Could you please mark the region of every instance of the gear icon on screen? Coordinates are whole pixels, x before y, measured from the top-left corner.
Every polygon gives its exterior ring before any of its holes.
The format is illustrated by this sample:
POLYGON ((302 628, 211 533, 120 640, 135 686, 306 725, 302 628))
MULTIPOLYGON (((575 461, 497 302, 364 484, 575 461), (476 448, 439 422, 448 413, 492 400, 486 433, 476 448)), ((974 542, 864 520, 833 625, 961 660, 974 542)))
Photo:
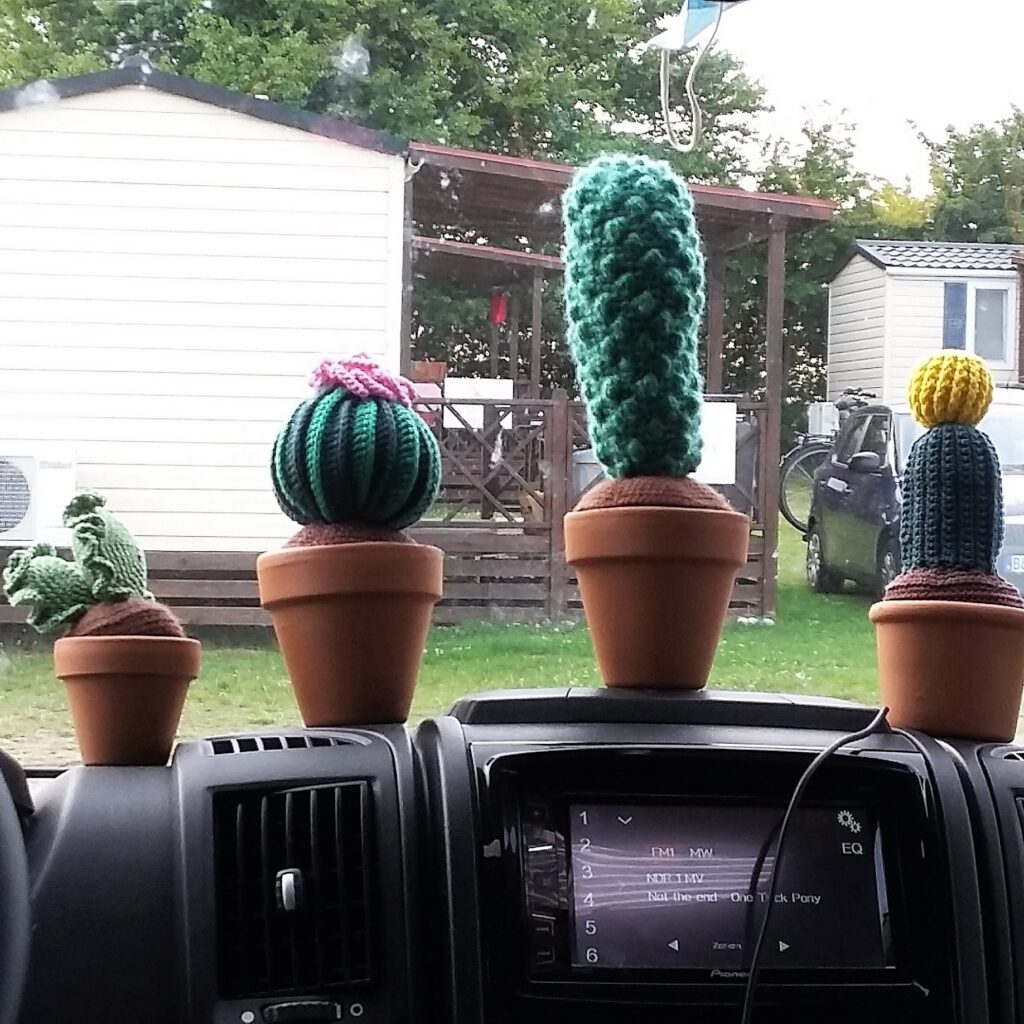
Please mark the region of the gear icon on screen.
POLYGON ((839 825, 847 829, 854 834, 860 834, 862 827, 850 810, 840 810, 837 816, 837 820, 839 825))

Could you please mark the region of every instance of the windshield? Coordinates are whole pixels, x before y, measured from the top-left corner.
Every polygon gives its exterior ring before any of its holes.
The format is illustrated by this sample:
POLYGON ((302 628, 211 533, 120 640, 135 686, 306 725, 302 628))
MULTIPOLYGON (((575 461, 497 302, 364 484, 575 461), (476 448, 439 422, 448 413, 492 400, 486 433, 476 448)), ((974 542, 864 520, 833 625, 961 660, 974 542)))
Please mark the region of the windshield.
MULTIPOLYGON (((300 537, 312 547, 399 537, 443 552, 443 592, 433 609, 410 713, 414 722, 474 690, 600 685, 575 568, 567 562, 564 517, 605 476, 569 349, 562 200, 578 169, 609 152, 663 160, 686 183, 705 260, 684 278, 705 397, 700 440, 676 461, 752 519, 748 563, 738 577, 710 685, 877 701, 874 634, 866 610, 895 560, 880 517, 867 526, 832 517, 812 541, 813 476, 839 422, 831 403, 853 388, 888 406, 902 401, 913 365, 943 348, 979 354, 1002 384, 1020 377, 1019 252, 1024 250, 1024 87, 1019 74, 1024 5, 987 0, 848 5, 816 0, 222 0, 0 0, 0 567, 26 549, 36 559, 0 599, 0 744, 34 765, 65 764, 81 756, 65 688, 56 676, 53 642, 79 623, 98 592, 69 562, 94 513, 64 514, 76 494, 95 491, 145 554, 149 578, 126 592, 161 603, 203 647, 201 671, 187 691, 179 738, 300 728, 302 719, 257 559, 300 537), (331 399, 312 414, 318 389, 343 378, 393 402, 378 422, 331 399), (58 576, 60 596, 32 614, 32 594, 58 576), (799 463, 792 503, 777 473, 799 463), (965 34, 983 26, 984 45, 964 47, 965 34)), ((644 229, 610 257, 637 310, 676 325, 664 294, 645 288, 661 258, 644 229)), ((639 388, 594 387, 656 439, 663 425, 644 403, 672 376, 654 371, 639 388)), ((1024 466, 1024 412, 985 420, 1008 474, 1024 466)), ((396 642, 379 621, 358 656, 325 658, 331 681, 396 642)), ((620 340, 627 355, 644 351, 644 330, 620 340)))
MULTIPOLYGON (((980 429, 988 435, 996 450, 1004 474, 1024 474, 1024 407, 996 407, 992 408, 979 425, 980 429)), ((907 413, 896 413, 899 449, 903 466, 914 441, 924 433, 924 429, 907 413)))

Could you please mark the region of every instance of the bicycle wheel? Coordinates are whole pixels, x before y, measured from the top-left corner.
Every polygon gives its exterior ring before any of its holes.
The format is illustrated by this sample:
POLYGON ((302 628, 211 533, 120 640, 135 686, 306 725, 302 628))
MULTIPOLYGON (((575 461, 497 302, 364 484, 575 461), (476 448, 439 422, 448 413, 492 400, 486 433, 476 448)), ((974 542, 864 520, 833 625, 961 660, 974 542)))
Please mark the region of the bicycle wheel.
POLYGON ((826 442, 816 442, 798 448, 787 456, 782 465, 780 480, 780 512, 789 524, 802 533, 806 532, 810 513, 813 479, 816 471, 831 455, 831 445, 826 442))

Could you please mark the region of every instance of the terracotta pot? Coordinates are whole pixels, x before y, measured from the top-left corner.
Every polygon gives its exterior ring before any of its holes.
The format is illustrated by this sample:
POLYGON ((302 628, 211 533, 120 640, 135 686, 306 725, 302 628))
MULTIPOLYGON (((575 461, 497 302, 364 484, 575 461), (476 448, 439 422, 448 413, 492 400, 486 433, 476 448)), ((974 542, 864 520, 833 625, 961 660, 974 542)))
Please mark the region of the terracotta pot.
POLYGON ((315 547, 296 547, 261 555, 256 562, 262 604, 270 613, 304 723, 310 727, 399 722, 408 718, 433 608, 443 592, 443 552, 438 548, 409 543, 369 542, 315 547))
POLYGON ((876 630, 882 704, 890 707, 889 722, 896 726, 915 729, 932 735, 994 741, 1010 741, 1016 733, 1024 676, 1024 609, 955 601, 879 601, 868 612, 876 630))
POLYGON ((83 762, 88 765, 166 765, 180 720, 189 683, 198 675, 202 648, 197 640, 173 637, 126 636, 120 637, 83 637, 60 638, 54 645, 54 672, 66 685, 71 714, 83 762))
POLYGON ((575 568, 600 670, 606 686, 678 689, 700 689, 706 684, 729 607, 737 571, 747 563, 750 519, 739 512, 684 508, 632 507, 572 512, 565 517, 566 558, 575 568))

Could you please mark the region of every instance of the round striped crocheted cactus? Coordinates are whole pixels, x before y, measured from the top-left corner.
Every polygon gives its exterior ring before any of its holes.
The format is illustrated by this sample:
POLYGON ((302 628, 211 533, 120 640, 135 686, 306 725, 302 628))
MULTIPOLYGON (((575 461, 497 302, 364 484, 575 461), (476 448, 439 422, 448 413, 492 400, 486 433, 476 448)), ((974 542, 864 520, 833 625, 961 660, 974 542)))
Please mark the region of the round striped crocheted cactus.
POLYGON ((280 506, 291 519, 303 526, 353 524, 382 531, 399 531, 417 521, 436 499, 440 482, 440 453, 437 441, 424 420, 411 407, 416 392, 409 381, 390 374, 368 359, 360 358, 341 361, 325 361, 314 371, 310 382, 317 392, 299 405, 276 439, 271 464, 273 487, 280 506))
POLYGON ((566 257, 566 305, 569 341, 590 420, 591 436, 597 458, 612 478, 683 477, 696 471, 701 459, 702 382, 698 364, 698 345, 705 304, 704 263, 690 193, 667 164, 639 157, 601 157, 577 174, 565 198, 566 257))
POLYGON ((913 416, 928 431, 913 444, 904 475, 900 541, 904 573, 887 588, 887 599, 943 599, 1019 605, 1021 600, 1015 589, 996 575, 996 562, 1003 538, 1003 503, 999 459, 990 439, 976 427, 988 410, 993 394, 993 380, 983 360, 961 353, 946 353, 928 358, 914 374, 909 385, 909 399, 913 416))

